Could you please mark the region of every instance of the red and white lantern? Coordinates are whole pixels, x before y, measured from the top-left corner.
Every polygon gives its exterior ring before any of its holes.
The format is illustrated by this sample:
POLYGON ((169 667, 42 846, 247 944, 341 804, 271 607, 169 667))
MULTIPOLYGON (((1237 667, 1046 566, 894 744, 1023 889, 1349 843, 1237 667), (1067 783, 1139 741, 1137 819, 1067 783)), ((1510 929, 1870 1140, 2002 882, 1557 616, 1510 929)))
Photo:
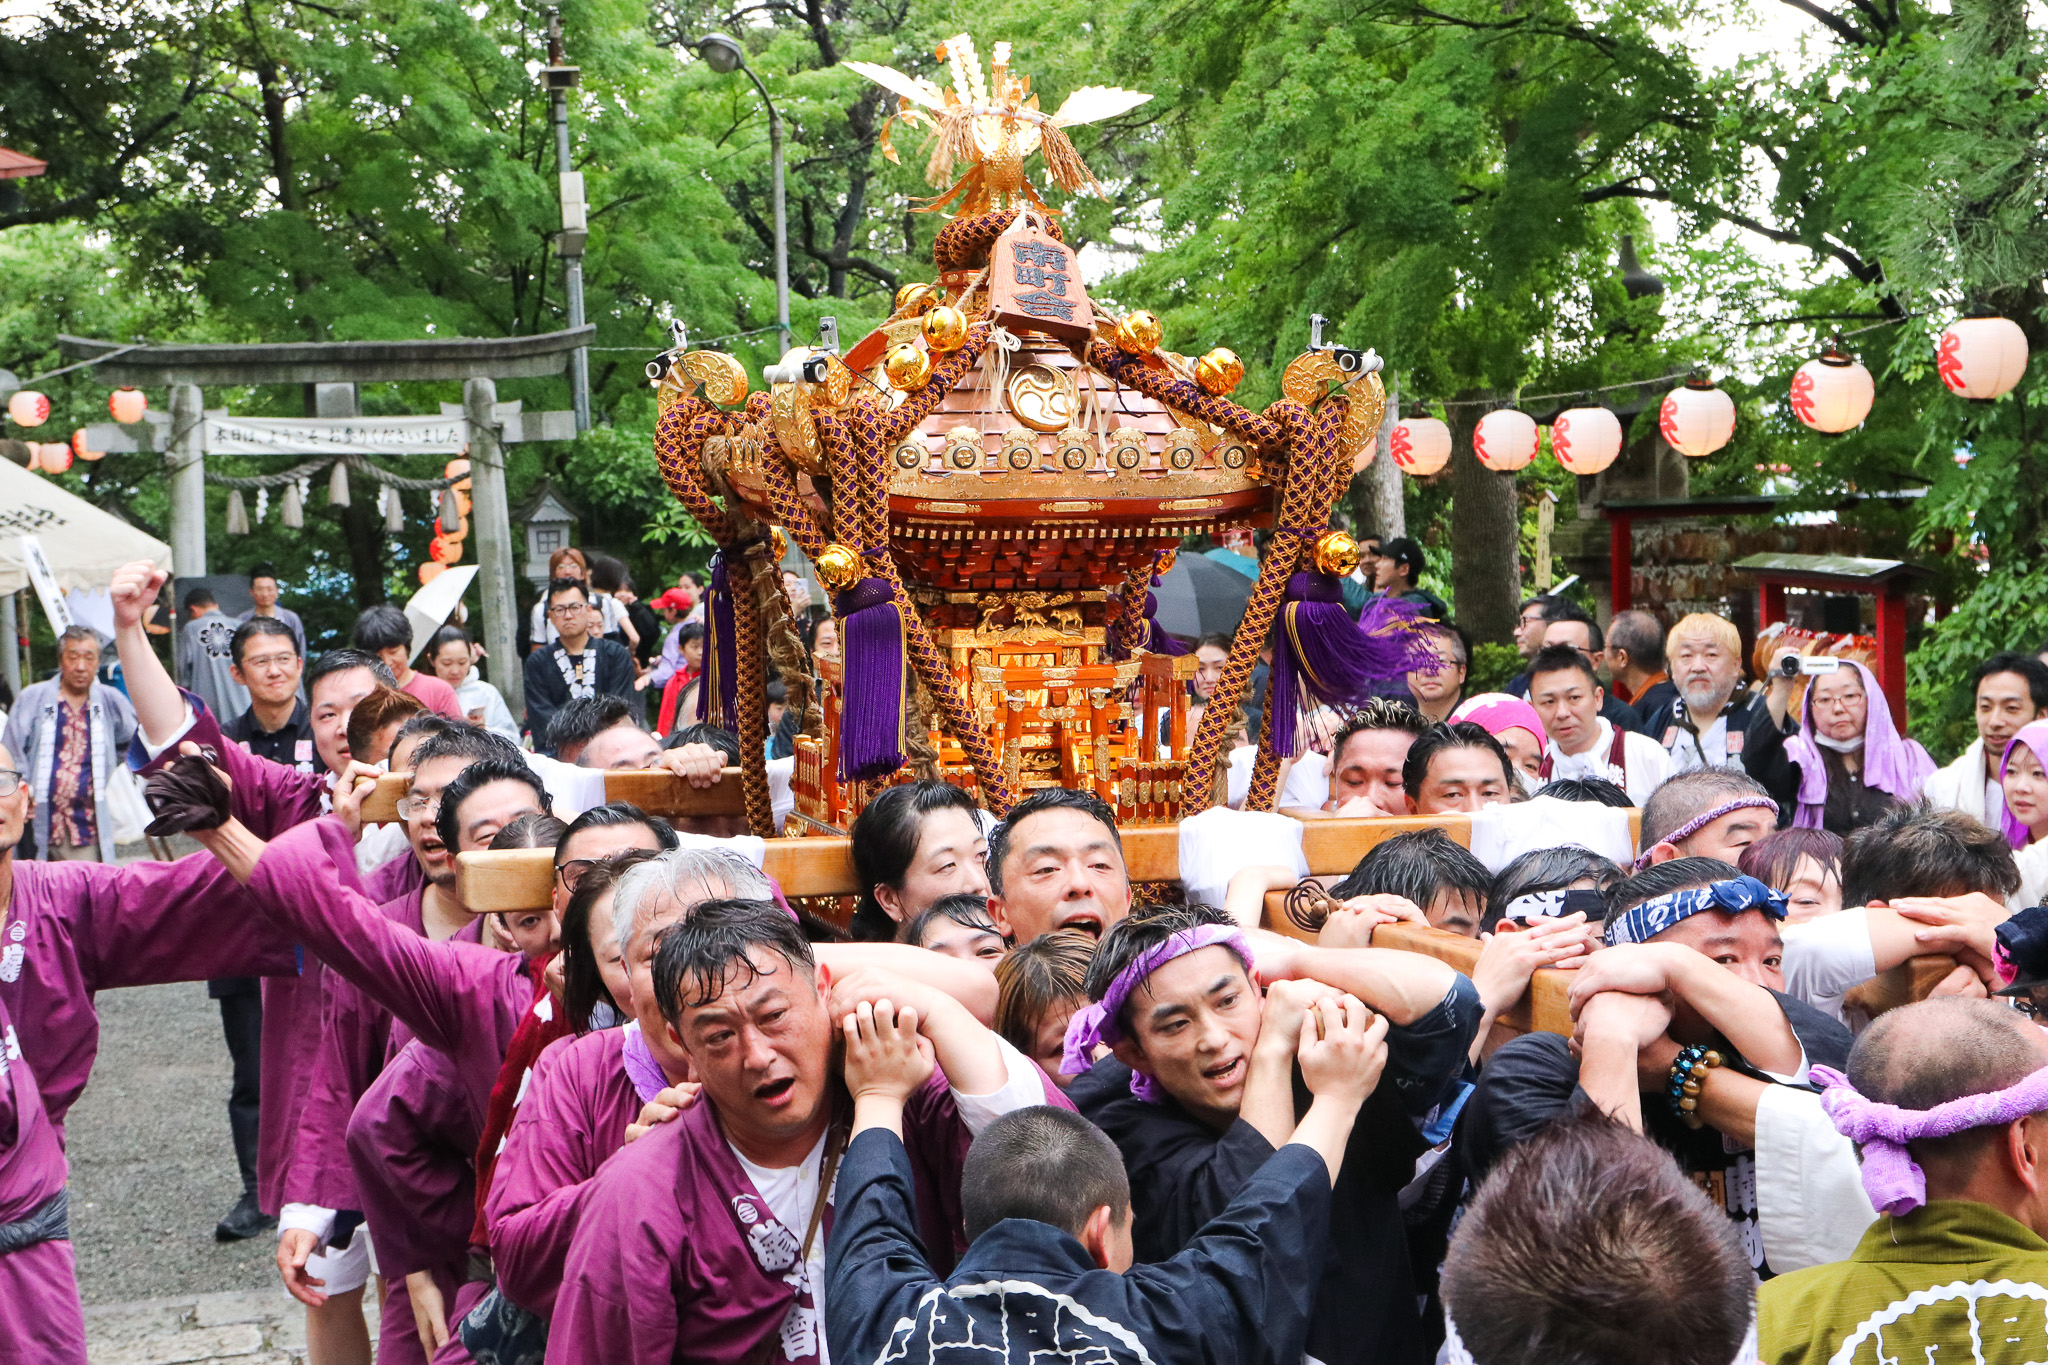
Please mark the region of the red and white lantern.
POLYGON ((1562 467, 1577 475, 1593 475, 1608 469, 1619 456, 1623 442, 1623 432, 1617 415, 1604 407, 1583 407, 1568 410, 1558 415, 1551 427, 1552 452, 1562 467))
POLYGON ((1803 424, 1825 434, 1839 434, 1863 423, 1874 402, 1874 381, 1869 371, 1852 357, 1831 345, 1821 356, 1802 365, 1792 377, 1789 394, 1791 409, 1803 424))
POLYGON ((31 454, 29 469, 50 473, 62 473, 68 470, 72 463, 72 449, 67 443, 29 443, 31 454))
POLYGON ((110 395, 108 402, 109 412, 117 423, 131 424, 142 421, 148 406, 146 396, 142 391, 129 387, 123 387, 110 395))
POLYGON ((1706 457, 1723 448, 1732 437, 1736 419, 1735 407, 1731 397, 1703 378, 1697 378, 1666 395, 1660 411, 1660 430, 1665 440, 1683 455, 1694 458, 1706 457))
POLYGON ((71 447, 74 457, 90 462, 105 458, 106 452, 93 450, 88 447, 87 428, 75 429, 71 442, 71 447))
POLYGON ((29 390, 18 390, 8 399, 7 414, 18 426, 33 427, 40 425, 49 418, 51 408, 48 398, 40 392, 29 390))
POLYGON ((1986 316, 1961 319, 1946 329, 1937 341, 1937 370, 1946 386, 1957 395, 1976 401, 1991 401, 2011 391, 2023 376, 2030 356, 2026 339, 2020 325, 2005 317, 1986 316))
POLYGON ((1451 453, 1451 436, 1448 426, 1441 420, 1429 417, 1416 417, 1400 421, 1393 428, 1389 438, 1389 450, 1395 465, 1405 473, 1415 477, 1424 477, 1438 473, 1446 466, 1451 453))
POLYGON ((1516 409, 1501 409, 1486 414, 1477 425, 1473 438, 1474 454, 1482 465, 1497 472, 1511 472, 1522 469, 1532 462, 1538 452, 1540 441, 1537 425, 1532 417, 1516 409))

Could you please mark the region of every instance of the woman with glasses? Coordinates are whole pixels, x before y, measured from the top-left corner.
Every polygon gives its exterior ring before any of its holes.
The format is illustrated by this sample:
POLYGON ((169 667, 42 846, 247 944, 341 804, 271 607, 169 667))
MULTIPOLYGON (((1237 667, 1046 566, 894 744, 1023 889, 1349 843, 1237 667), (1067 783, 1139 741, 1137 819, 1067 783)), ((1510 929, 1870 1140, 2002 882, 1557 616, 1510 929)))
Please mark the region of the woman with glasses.
POLYGON ((1764 784, 1783 812, 1794 812, 1788 823, 1804 828, 1823 828, 1845 837, 1898 806, 1918 801, 1923 783, 1937 770, 1923 747, 1898 731, 1884 693, 1866 666, 1845 658, 1836 672, 1812 675, 1796 722, 1790 714, 1793 688, 1799 678, 1784 676, 1778 664, 1795 653, 1787 649, 1773 663, 1765 702, 1776 725, 1759 727, 1743 757, 1750 774, 1764 784))

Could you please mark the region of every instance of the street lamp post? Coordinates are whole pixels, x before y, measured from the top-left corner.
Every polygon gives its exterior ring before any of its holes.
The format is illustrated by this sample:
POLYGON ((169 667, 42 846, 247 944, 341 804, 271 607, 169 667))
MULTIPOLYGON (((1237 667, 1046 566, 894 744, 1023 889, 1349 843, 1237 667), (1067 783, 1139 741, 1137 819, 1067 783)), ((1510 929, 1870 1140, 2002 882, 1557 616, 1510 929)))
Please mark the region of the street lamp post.
POLYGON ((736 40, 724 34, 711 34, 697 44, 698 55, 717 73, 728 74, 736 70, 743 71, 758 90, 768 113, 772 161, 775 265, 777 298, 777 321, 781 334, 781 349, 787 351, 791 343, 790 331, 785 178, 781 119, 765 85, 756 72, 746 63, 744 50, 736 40))
MULTIPOLYGON (((574 170, 567 116, 568 92, 580 84, 580 69, 566 63, 559 12, 548 10, 548 65, 542 68, 543 84, 549 93, 564 227, 555 240, 563 265, 568 324, 572 329, 585 324, 583 258, 588 237, 587 213, 582 174, 574 170)), ((588 430, 591 424, 588 349, 580 347, 572 351, 570 373, 576 432, 588 430)))

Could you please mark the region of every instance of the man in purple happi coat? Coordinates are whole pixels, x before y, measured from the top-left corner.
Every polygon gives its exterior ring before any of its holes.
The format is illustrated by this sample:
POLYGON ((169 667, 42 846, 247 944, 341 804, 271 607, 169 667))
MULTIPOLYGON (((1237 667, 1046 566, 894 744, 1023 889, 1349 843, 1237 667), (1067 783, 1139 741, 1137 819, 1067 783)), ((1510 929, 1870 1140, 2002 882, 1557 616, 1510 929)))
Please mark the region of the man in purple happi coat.
POLYGON ((847 1130, 850 1102, 833 1066, 833 1019, 879 998, 910 1002, 941 1068, 906 1108, 904 1123, 924 1236, 937 1264, 948 1267, 962 1248, 958 1171, 974 1132, 1004 1113, 1035 1104, 1067 1105, 1056 1087, 947 995, 867 967, 838 976, 819 965, 791 918, 769 901, 726 900, 703 903, 661 937, 652 972, 655 995, 702 1085, 697 1103, 623 1149, 592 1179, 572 1236, 546 1354, 551 1365, 678 1360, 778 1365, 823 1362, 822 1275, 833 1176, 847 1130))
MULTIPOLYGON (((628 1024, 557 1043, 541 1056, 505 1141, 488 1196, 486 1219, 499 1290, 515 1303, 544 1318, 552 1315, 571 1239, 596 1172, 641 1128, 672 1118, 697 1091, 689 1056, 668 1028, 653 987, 653 961, 660 934, 706 901, 739 898, 764 901, 773 895, 772 881, 742 857, 719 850, 684 848, 628 871, 611 896, 610 937, 619 947, 630 994, 628 1024)), ((880 968, 951 997, 976 1021, 988 1014, 990 974, 975 964, 896 944, 822 944, 812 950, 824 967, 843 976, 864 968, 880 968)), ((603 902, 590 915, 595 926, 603 902)))
MULTIPOLYGON (((17 1032, 5 1004, 0 999, 0 1356, 23 1365, 82 1365, 86 1360, 85 1334, 73 1254, 66 1223, 66 1163, 59 1137, 48 1117, 35 1078, 19 1049, 17 1032)), ((18 797, 0 798, 0 807, 16 801, 18 797)))
MULTIPOLYGON (((387 917, 364 893, 355 869, 351 834, 341 818, 326 818, 296 828, 267 844, 231 815, 219 829, 193 832, 252 892, 257 903, 343 978, 441 1057, 426 1059, 437 1080, 419 1083, 402 1096, 395 1078, 385 1093, 405 1102, 408 1112, 430 1113, 435 1144, 426 1145, 421 1122, 407 1122, 396 1145, 351 1147, 351 1166, 369 1215, 366 1165, 427 1161, 435 1174, 406 1177, 429 1202, 436 1188, 467 1179, 490 1090, 513 1030, 533 997, 524 959, 470 942, 427 940, 387 917)), ((516 757, 472 761, 436 802, 450 808, 441 823, 444 836, 459 824, 457 848, 483 848, 511 818, 544 807, 539 780, 516 757)), ((471 1218, 463 1219, 446 1257, 417 1250, 422 1244, 417 1200, 401 1197, 387 1204, 383 1224, 371 1219, 382 1274, 394 1279, 463 1259, 471 1218)), ((424 1359, 410 1315, 386 1308, 379 1335, 388 1360, 424 1359)), ((351 1121, 351 1134, 380 1089, 373 1085, 351 1121)), ((362 787, 337 802, 344 815, 359 802, 362 787)), ((386 1171, 370 1172, 381 1183, 386 1171)))

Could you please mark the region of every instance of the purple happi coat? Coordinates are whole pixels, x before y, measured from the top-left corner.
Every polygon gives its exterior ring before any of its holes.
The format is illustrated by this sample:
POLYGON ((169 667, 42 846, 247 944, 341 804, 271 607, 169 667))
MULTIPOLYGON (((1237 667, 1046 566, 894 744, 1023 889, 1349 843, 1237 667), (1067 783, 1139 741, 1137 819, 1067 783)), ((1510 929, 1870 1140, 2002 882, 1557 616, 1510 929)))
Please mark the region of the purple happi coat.
MULTIPOLYGON (((361 1209, 345 1143, 346 1128, 356 1107, 376 1078, 413 1036, 412 1031, 348 981, 329 970, 324 985, 322 1036, 303 1106, 298 1111, 291 1164, 286 1176, 286 1201, 337 1209, 361 1209)), ((390 921, 424 937, 423 885, 377 907, 390 921)), ((473 919, 452 937, 461 941, 479 943, 481 921, 473 919)))
POLYGON ((594 1174, 624 1144, 625 1128, 637 1119, 642 1105, 661 1089, 658 1069, 637 1085, 623 1062, 626 1043, 638 1040, 637 1028, 630 1025, 557 1041, 539 1057, 500 1154, 485 1207, 492 1256, 500 1290, 514 1302, 542 1317, 552 1316, 569 1249, 594 1174))
POLYGON ((36 1080, 51 1125, 60 1143, 67 1111, 84 1090, 100 1044, 94 997, 102 989, 298 971, 298 957, 289 937, 255 910, 255 902, 210 854, 200 853, 172 863, 142 862, 119 867, 89 862, 13 862, 12 895, 0 920, 0 1003, 16 1021, 20 1052, 36 1080))
MULTIPOLYGON (((778 1229, 763 1213, 767 1207, 727 1141, 714 1102, 704 1097, 674 1121, 656 1128, 606 1161, 583 1196, 553 1313, 546 1356, 549 1365, 654 1365, 667 1360, 699 1365, 799 1365, 819 1359, 814 1352, 791 1359, 783 1352, 782 1329, 798 1291, 756 1257, 763 1229, 801 1241, 806 1229, 778 1229)), ((904 1108, 904 1139, 914 1171, 921 1234, 936 1273, 946 1275, 966 1246, 959 1195, 961 1169, 971 1138, 942 1072, 936 1071, 904 1108)), ((1071 1108, 1064 1095, 1048 1082, 1046 1103, 1071 1108)), ((818 1236, 829 1233, 829 1211, 818 1236)), ((848 1106, 840 1089, 842 1119, 848 1106)))
MULTIPOLYGON (((82 1365, 86 1361, 85 1336, 72 1247, 68 1240, 54 1240, 0 1255, 0 1359, 27 1365, 82 1365)), ((67 1167, 59 1135, 46 1112, 34 1073, 26 1062, 4 1000, 0 1000, 0 1223, 19 1222, 38 1210, 65 1187, 67 1167)), ((53 862, 50 867, 83 866, 53 862)))
MULTIPOLYGON (((281 1209, 295 1113, 303 1102, 310 1073, 304 1061, 316 1054, 320 1034, 322 981, 319 965, 302 952, 288 974, 268 976, 263 982, 259 1094, 258 1199, 263 1211, 274 1215, 281 1209)), ((145 778, 177 758, 180 745, 187 740, 213 748, 231 784, 231 814, 260 839, 270 840, 297 825, 319 817, 328 804, 329 777, 311 774, 258 757, 222 735, 216 718, 194 694, 181 690, 193 715, 192 724, 138 770, 145 778)), ((140 736, 131 748, 131 762, 142 758, 140 736)), ((251 974, 221 972, 212 976, 251 974)))
MULTIPOLYGON (((456 1322, 455 1299, 465 1277, 470 1232, 475 1216, 474 1152, 483 1128, 484 1105, 458 1075, 449 1056, 415 1040, 398 1054, 369 1087, 347 1127, 346 1142, 358 1203, 370 1228, 380 1270, 396 1286, 410 1273, 429 1271, 441 1291, 451 1330, 456 1322)), ((384 1308, 380 1324, 378 1360, 385 1365, 423 1365, 426 1359, 408 1300, 402 1305, 395 1299, 384 1308)))

